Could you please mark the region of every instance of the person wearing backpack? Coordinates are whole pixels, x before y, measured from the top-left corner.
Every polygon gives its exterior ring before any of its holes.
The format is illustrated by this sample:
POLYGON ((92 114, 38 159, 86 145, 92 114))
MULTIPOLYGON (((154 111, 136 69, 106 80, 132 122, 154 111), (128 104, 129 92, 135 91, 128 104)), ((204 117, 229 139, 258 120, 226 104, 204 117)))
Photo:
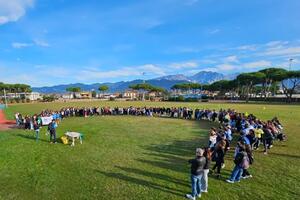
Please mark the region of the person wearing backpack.
POLYGON ((216 175, 218 179, 219 178, 221 177, 220 173, 223 163, 224 165, 225 148, 226 144, 225 140, 221 140, 217 145, 212 155, 212 160, 216 162, 212 169, 214 171, 217 167, 217 171, 216 175))
POLYGON ((249 159, 246 152, 245 151, 245 146, 240 146, 239 149, 239 151, 235 157, 234 164, 235 162, 235 166, 232 172, 230 179, 226 180, 226 182, 231 183, 240 182, 240 179, 243 172, 243 169, 248 169, 249 167, 249 159))
MULTIPOLYGON (((254 159, 251 148, 249 145, 246 145, 246 149, 245 150, 247 154, 249 160, 249 164, 252 165, 254 161, 254 159)), ((248 169, 243 169, 242 177, 243 179, 252 178, 253 176, 249 173, 248 169)))
POLYGON ((190 194, 186 194, 186 198, 193 200, 195 200, 197 196, 199 199, 201 196, 201 181, 203 174, 204 168, 206 164, 206 159, 203 155, 204 151, 202 150, 204 149, 198 148, 196 150, 196 158, 189 160, 189 162, 191 165, 191 175, 192 189, 192 193, 190 194))

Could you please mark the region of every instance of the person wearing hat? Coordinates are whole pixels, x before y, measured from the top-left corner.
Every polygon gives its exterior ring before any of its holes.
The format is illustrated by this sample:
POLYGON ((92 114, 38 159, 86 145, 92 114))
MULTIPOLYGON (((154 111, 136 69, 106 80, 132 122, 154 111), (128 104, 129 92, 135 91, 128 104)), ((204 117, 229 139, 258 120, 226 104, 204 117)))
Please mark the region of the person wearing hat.
POLYGON ((197 148, 196 151, 196 157, 193 159, 189 160, 189 162, 191 165, 191 180, 192 186, 191 184, 192 189, 192 193, 190 194, 186 194, 186 198, 193 200, 195 200, 197 196, 199 199, 201 196, 201 181, 206 163, 206 158, 203 156, 204 150, 200 148, 197 148))

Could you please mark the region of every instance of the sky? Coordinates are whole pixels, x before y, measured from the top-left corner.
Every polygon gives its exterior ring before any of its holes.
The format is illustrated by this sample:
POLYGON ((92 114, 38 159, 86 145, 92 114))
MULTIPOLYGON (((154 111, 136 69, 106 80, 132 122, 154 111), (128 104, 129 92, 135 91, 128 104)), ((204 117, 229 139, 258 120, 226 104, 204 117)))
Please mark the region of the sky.
POLYGON ((25 83, 34 86, 47 86, 71 83, 96 83, 126 81, 137 79, 148 79, 173 74, 191 75, 203 70, 219 72, 225 74, 255 71, 268 67, 276 67, 289 68, 289 58, 293 59, 292 70, 300 70, 300 0, 143 0, 5 0, 0 0, 0 82, 13 83, 25 83))

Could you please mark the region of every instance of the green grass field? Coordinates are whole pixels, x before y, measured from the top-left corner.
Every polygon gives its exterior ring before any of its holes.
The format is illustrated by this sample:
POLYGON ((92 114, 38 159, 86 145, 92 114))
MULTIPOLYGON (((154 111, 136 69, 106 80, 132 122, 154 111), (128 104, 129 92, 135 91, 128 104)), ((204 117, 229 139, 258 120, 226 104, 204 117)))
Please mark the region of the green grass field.
MULTIPOLYGON (((215 124, 207 122, 188 121, 175 119, 122 116, 88 117, 86 118, 70 118, 63 121, 58 127, 58 135, 62 136, 64 132, 71 130, 84 133, 84 140, 83 145, 78 144, 74 147, 61 144, 49 144, 49 138, 45 134, 45 127, 41 132, 42 138, 37 144, 33 137, 33 132, 21 130, 0 131, 0 199, 103 199, 107 200, 116 199, 179 199, 184 199, 184 194, 190 192, 189 167, 187 160, 194 157, 194 150, 207 144, 207 133, 209 128, 215 124)), ((5 111, 8 118, 13 118, 13 113, 31 114, 39 112, 43 109, 57 109, 68 106, 123 106, 186 106, 194 108, 234 108, 242 112, 252 113, 265 120, 277 116, 283 122, 289 141, 282 143, 276 142, 268 155, 263 155, 261 150, 255 152, 255 164, 249 169, 254 177, 233 185, 227 184, 224 180, 229 176, 233 166, 232 153, 226 157, 226 168, 222 170, 223 178, 218 180, 211 176, 209 180, 209 193, 203 195, 202 199, 220 200, 247 199, 285 199, 289 200, 300 199, 300 134, 300 106, 292 105, 272 105, 200 103, 111 102, 79 102, 75 103, 48 103, 15 105, 11 106, 5 111)))

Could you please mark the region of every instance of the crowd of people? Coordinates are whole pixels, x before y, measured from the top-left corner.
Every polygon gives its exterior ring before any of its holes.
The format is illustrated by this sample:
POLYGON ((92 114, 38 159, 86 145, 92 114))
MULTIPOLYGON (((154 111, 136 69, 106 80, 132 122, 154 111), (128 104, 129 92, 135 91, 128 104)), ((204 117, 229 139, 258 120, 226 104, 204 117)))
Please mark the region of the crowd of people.
POLYGON ((225 157, 232 146, 232 141, 236 138, 236 143, 233 154, 234 162, 234 167, 230 177, 226 181, 229 183, 238 183, 242 179, 252 178, 252 176, 249 171, 249 167, 254 163, 254 151, 259 149, 262 143, 264 154, 267 154, 269 149, 273 147, 273 142, 276 140, 282 141, 286 140, 286 136, 283 131, 283 127, 278 118, 274 117, 273 119, 266 122, 260 120, 254 115, 246 113, 239 113, 233 110, 221 110, 217 113, 214 111, 207 111, 204 118, 213 121, 217 120, 221 123, 218 129, 213 127, 210 129, 208 146, 204 149, 198 148, 196 150, 196 157, 188 162, 191 164, 191 173, 192 193, 185 196, 189 199, 194 200, 198 197, 201 197, 201 193, 207 193, 208 183, 208 175, 211 163, 214 162, 214 166, 212 168, 211 174, 215 174, 217 178, 221 178, 221 169, 225 167, 225 157))
POLYGON ((254 161, 253 151, 258 150, 262 145, 264 154, 267 154, 269 149, 273 147, 274 140, 284 141, 287 138, 283 132, 283 126, 276 117, 266 122, 262 121, 252 114, 244 113, 240 113, 235 110, 231 109, 226 110, 222 109, 218 111, 213 109, 193 109, 185 107, 135 107, 131 106, 126 108, 118 107, 101 107, 79 108, 71 107, 63 108, 58 111, 45 110, 38 114, 31 116, 26 115, 25 117, 18 113, 15 115, 17 125, 26 129, 35 130, 37 142, 39 137, 39 132, 42 122, 42 117, 51 117, 52 121, 48 126, 48 131, 50 134, 50 142, 56 143, 56 129, 59 122, 65 118, 72 117, 85 117, 105 115, 123 115, 140 116, 177 118, 191 120, 207 120, 218 123, 218 128, 212 127, 209 132, 208 143, 204 149, 196 148, 196 158, 189 160, 191 167, 191 171, 192 193, 185 196, 193 200, 201 196, 201 192, 208 192, 208 173, 215 174, 217 178, 221 178, 221 171, 225 166, 225 157, 232 146, 232 141, 236 140, 233 154, 235 166, 230 177, 226 182, 231 183, 240 182, 241 178, 245 179, 253 177, 248 170, 254 161), (211 163, 214 163, 213 167, 211 169, 211 163))

